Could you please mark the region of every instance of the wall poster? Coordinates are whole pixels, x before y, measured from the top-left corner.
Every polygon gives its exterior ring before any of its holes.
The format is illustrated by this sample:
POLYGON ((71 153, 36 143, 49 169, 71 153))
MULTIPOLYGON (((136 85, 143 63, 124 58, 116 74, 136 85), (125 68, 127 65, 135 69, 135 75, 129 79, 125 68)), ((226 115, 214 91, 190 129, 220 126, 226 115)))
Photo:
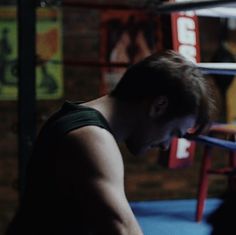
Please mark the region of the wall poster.
POLYGON ((101 86, 101 93, 104 94, 111 90, 121 77, 126 70, 127 66, 137 62, 151 54, 162 49, 161 21, 159 16, 149 15, 142 12, 133 10, 128 11, 112 10, 102 12, 101 37, 101 47, 100 58, 102 63, 122 63, 127 65, 125 66, 107 66, 102 69, 101 86))
MULTIPOLYGON (((53 9, 39 8, 37 11, 37 20, 36 51, 38 59, 44 61, 43 63, 39 63, 36 67, 36 89, 37 99, 56 99, 61 97, 63 93, 63 77, 61 60, 62 62, 62 43, 61 30, 62 28, 61 13, 59 9, 53 9)), ((17 49, 17 28, 16 7, 0 7, 0 100, 12 100, 17 99, 17 49)))

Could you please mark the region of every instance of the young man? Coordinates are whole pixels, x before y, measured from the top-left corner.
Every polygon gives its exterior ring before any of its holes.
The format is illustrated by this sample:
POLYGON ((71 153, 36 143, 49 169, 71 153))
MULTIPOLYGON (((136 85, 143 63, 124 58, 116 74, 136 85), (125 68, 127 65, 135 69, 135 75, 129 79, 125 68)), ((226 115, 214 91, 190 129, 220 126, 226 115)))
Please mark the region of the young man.
POLYGON ((122 158, 117 142, 124 141, 130 151, 134 154, 141 154, 153 147, 160 147, 165 149, 169 147, 172 137, 177 136, 181 137, 189 133, 199 134, 209 122, 213 104, 208 85, 194 64, 188 61, 182 56, 172 51, 168 51, 162 54, 151 56, 129 68, 113 91, 109 94, 100 98, 84 103, 65 102, 61 109, 54 114, 43 127, 37 140, 29 166, 27 187, 24 199, 9 229, 8 234, 41 235, 72 235, 76 234, 117 235, 139 235, 143 234, 128 203, 124 189, 124 170, 122 158))

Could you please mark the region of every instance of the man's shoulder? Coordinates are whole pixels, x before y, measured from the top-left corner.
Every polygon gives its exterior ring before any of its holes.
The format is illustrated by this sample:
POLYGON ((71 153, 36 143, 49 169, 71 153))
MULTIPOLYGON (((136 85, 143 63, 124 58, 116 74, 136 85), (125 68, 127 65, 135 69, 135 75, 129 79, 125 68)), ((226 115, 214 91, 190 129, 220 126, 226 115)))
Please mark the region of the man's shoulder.
POLYGON ((73 130, 66 134, 65 138, 65 142, 76 149, 83 150, 91 154, 94 151, 98 153, 101 151, 102 153, 104 150, 109 151, 120 152, 116 141, 114 137, 110 132, 103 128, 96 126, 91 125, 73 130))
POLYGON ((81 127, 73 130, 69 132, 65 135, 65 139, 68 141, 76 141, 77 143, 88 144, 86 143, 91 143, 93 144, 98 141, 102 143, 103 141, 105 145, 106 141, 113 142, 116 144, 116 142, 113 135, 107 130, 98 126, 94 125, 89 125, 87 126, 81 127))
POLYGON ((79 158, 83 160, 87 167, 97 171, 98 175, 108 176, 113 174, 117 176, 123 173, 123 162, 121 154, 118 146, 112 134, 105 129, 95 126, 88 126, 81 128, 77 129, 70 132, 66 135, 66 146, 70 149, 70 153, 75 156, 80 156, 79 158))

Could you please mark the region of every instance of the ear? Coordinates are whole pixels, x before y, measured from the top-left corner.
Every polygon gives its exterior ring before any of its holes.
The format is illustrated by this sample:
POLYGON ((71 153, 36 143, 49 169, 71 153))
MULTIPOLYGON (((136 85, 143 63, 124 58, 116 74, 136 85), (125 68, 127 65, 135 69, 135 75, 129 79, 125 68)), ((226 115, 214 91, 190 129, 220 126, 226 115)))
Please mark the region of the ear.
POLYGON ((159 117, 164 114, 168 106, 168 98, 165 96, 160 96, 156 98, 152 101, 150 108, 149 115, 151 118, 155 118, 159 117))

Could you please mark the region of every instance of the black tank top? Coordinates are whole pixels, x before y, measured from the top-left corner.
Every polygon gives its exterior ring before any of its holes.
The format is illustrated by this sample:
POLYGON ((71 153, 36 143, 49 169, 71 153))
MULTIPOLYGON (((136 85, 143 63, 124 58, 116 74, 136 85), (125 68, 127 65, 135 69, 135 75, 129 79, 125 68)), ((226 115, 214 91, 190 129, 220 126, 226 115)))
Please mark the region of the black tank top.
MULTIPOLYGON (((98 126, 112 132, 107 122, 100 112, 94 109, 82 105, 82 102, 72 102, 66 101, 59 110, 54 113, 48 120, 42 128, 36 141, 28 169, 28 174, 27 185, 25 195, 25 199, 19 209, 8 229, 7 235, 33 235, 65 235, 69 234, 72 235, 76 234, 87 235, 95 234, 81 221, 83 219, 74 205, 70 204, 69 200, 65 200, 58 189, 54 188, 53 169, 56 159, 56 157, 53 149, 57 148, 63 140, 63 136, 70 131, 89 125, 98 126), (60 205, 59 210, 56 205, 60 205), (75 209, 67 209, 75 207, 75 209), (53 208, 50 211, 49 207, 53 208)), ((66 156, 65 157, 65 161, 67 161, 66 156)))
POLYGON ((106 120, 101 113, 94 109, 86 106, 82 106, 82 102, 72 102, 66 101, 63 105, 60 110, 59 110, 51 116, 42 129, 41 133, 40 134, 52 135, 55 137, 59 138, 69 132, 75 129, 90 125, 98 126, 107 130, 112 133, 112 132, 106 120))

